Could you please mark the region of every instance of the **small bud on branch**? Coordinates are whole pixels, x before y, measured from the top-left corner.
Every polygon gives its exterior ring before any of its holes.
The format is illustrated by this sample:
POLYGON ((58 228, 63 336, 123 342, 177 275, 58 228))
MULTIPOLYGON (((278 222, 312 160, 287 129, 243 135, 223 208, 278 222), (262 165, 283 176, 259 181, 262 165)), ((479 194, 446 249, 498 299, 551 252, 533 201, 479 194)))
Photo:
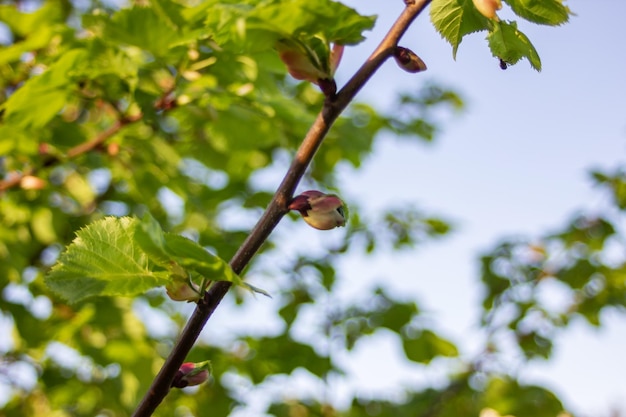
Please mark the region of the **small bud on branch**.
POLYGON ((338 196, 331 194, 325 194, 316 190, 310 190, 302 193, 294 198, 288 206, 289 209, 299 211, 306 223, 319 230, 329 230, 338 227, 345 226, 348 217, 348 213, 344 203, 338 196))
POLYGON ((474 5, 479 12, 484 16, 490 19, 497 18, 496 11, 501 9, 502 5, 501 4, 501 0, 473 0, 474 5))
POLYGON ((182 364, 172 380, 171 386, 177 388, 183 388, 189 386, 195 386, 207 381, 211 370, 210 361, 207 361, 199 363, 186 362, 182 364))
POLYGON ((408 48, 397 46, 394 51, 394 58, 399 67, 406 71, 410 73, 416 73, 424 71, 428 68, 427 67, 423 60, 416 54, 408 48))

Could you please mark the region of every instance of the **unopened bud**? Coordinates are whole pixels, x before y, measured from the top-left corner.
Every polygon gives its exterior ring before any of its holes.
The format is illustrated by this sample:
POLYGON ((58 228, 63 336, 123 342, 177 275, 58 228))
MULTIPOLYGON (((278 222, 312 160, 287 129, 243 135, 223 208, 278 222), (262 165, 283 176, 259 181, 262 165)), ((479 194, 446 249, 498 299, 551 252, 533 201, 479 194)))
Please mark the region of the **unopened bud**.
POLYGON ((348 216, 348 212, 344 203, 338 196, 331 194, 325 194, 316 190, 310 190, 304 192, 293 199, 288 206, 289 209, 299 211, 306 223, 319 230, 329 230, 338 227, 345 226, 348 216))
POLYGON ((180 301, 195 302, 199 301, 202 295, 200 292, 200 286, 181 276, 173 275, 172 277, 172 281, 166 285, 166 293, 173 301, 180 301))
POLYGON ((197 363, 187 362, 182 364, 172 380, 171 387, 181 388, 198 385, 206 381, 210 374, 211 368, 210 361, 204 361, 206 362, 197 363))
POLYGON ((496 11, 502 8, 501 0, 473 0, 474 5, 479 12, 484 16, 490 19, 496 18, 496 11))
POLYGON ((44 188, 46 184, 45 180, 35 176, 31 175, 27 175, 22 177, 20 181, 20 187, 25 190, 40 190, 44 188))
POLYGON ((404 70, 411 73, 416 73, 424 71, 428 68, 427 67, 423 60, 416 54, 408 48, 397 46, 394 51, 394 58, 397 64, 404 70))
POLYGON ((320 57, 314 51, 304 44, 298 41, 289 39, 282 39, 275 44, 280 58, 286 66, 289 74, 295 79, 308 81, 319 86, 323 93, 328 97, 334 96, 337 88, 333 76, 341 60, 344 49, 344 45, 333 44, 327 56, 320 57))

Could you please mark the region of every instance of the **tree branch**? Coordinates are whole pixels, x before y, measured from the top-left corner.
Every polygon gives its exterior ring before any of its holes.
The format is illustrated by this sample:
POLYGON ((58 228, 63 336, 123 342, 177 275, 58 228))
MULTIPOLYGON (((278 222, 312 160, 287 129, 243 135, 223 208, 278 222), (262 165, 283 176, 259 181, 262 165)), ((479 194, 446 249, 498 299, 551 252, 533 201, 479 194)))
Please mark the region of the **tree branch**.
MULTIPOLYGON (((143 117, 143 113, 140 112, 133 115, 129 115, 119 114, 119 118, 109 127, 99 133, 93 138, 87 142, 78 145, 68 150, 63 158, 53 157, 41 164, 45 167, 64 161, 65 158, 70 159, 74 158, 91 151, 99 147, 124 127, 130 124, 140 121, 143 117)), ((0 180, 0 193, 12 188, 20 185, 22 179, 27 176, 35 174, 38 169, 33 167, 25 169, 21 172, 10 172, 5 180, 0 180)), ((166 111, 174 108, 177 104, 170 98, 171 90, 168 90, 157 100, 154 106, 156 109, 166 111)))
MULTIPOLYGON (((417 0, 406 3, 406 7, 380 44, 355 74, 337 94, 334 100, 327 100, 307 134, 295 155, 291 165, 266 210, 246 239, 230 261, 230 265, 237 274, 241 273, 284 215, 288 212, 287 206, 293 195, 297 186, 333 123, 374 73, 392 54, 399 40, 414 20, 431 0, 417 0)), ((193 346, 206 323, 230 288, 232 283, 220 281, 213 284, 198 304, 170 354, 134 413, 133 417, 146 417, 152 414, 169 391, 172 379, 193 346)))

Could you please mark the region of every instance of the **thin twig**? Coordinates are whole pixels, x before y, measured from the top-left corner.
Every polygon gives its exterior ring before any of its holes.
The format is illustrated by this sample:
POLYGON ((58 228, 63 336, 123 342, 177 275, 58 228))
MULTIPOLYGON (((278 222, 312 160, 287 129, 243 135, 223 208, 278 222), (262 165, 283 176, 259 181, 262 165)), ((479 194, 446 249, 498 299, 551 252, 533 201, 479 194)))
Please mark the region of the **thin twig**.
MULTIPOLYGON (((74 158, 98 148, 124 127, 130 124, 140 121, 144 117, 142 112, 132 115, 126 115, 122 114, 118 111, 119 117, 111 126, 99 133, 93 138, 87 142, 82 143, 68 150, 65 155, 61 158, 54 157, 50 160, 46 161, 43 165, 47 167, 54 164, 70 159, 74 158)), ((12 188, 20 185, 22 178, 27 176, 36 174, 37 169, 33 168, 29 168, 20 172, 16 171, 8 174, 6 180, 0 180, 0 193, 12 188)), ((158 110, 168 111, 177 106, 171 96, 172 90, 166 90, 162 95, 155 103, 154 107, 158 110)))
POLYGON ((108 139, 118 132, 122 127, 140 120, 144 117, 142 113, 135 114, 137 115, 123 117, 115 122, 114 124, 100 133, 90 141, 80 144, 68 150, 66 154, 68 158, 73 158, 77 156, 88 152, 99 147, 108 139))
MULTIPOLYGON (((431 0, 417 0, 407 6, 377 48, 344 87, 338 93, 333 101, 327 100, 304 139, 296 154, 292 163, 265 212, 231 260, 230 265, 237 274, 241 273, 284 215, 288 212, 287 206, 294 193, 297 186, 330 128, 332 124, 383 62, 391 56, 399 40, 414 20, 431 0)), ((152 415, 169 391, 172 379, 193 346, 206 323, 230 288, 232 283, 220 281, 212 285, 194 311, 170 354, 134 413, 133 417, 144 417, 152 415)))

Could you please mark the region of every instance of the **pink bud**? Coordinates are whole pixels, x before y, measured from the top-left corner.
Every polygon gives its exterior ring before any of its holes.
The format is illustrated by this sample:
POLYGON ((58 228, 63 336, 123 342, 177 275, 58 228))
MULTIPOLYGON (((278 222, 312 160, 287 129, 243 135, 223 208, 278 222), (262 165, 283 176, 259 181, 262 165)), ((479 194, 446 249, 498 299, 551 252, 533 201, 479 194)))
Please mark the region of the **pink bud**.
POLYGON ((204 361, 206 362, 196 363, 189 362, 183 363, 175 375, 170 386, 177 388, 181 388, 198 385, 206 381, 210 374, 210 361, 204 361))
POLYGON ((312 50, 298 41, 285 39, 277 42, 276 47, 280 58, 285 64, 290 75, 297 80, 305 80, 310 82, 319 86, 323 93, 328 97, 334 96, 337 88, 333 77, 342 57, 344 49, 344 45, 334 44, 328 57, 324 58, 320 57, 312 50))
POLYGON ((404 70, 411 73, 415 73, 424 71, 428 68, 420 57, 408 48, 397 46, 394 51, 394 58, 397 64, 404 70))
POLYGON ((306 223, 319 230, 329 230, 336 227, 345 226, 348 216, 347 210, 343 202, 338 196, 331 194, 325 194, 316 190, 310 190, 302 193, 294 198, 288 206, 289 209, 299 211, 306 223))
POLYGON ((473 0, 474 5, 479 12, 486 17, 490 19, 496 18, 496 11, 502 8, 501 0, 473 0))
POLYGON ((331 74, 329 75, 333 76, 341 61, 343 54, 344 49, 344 45, 337 44, 333 44, 333 45, 330 56, 330 66, 331 74))
POLYGON ((318 79, 323 79, 328 76, 323 72, 311 61, 311 57, 308 56, 305 50, 294 43, 287 41, 279 41, 276 45, 280 58, 285 64, 290 75, 297 80, 305 80, 317 84, 318 79))

